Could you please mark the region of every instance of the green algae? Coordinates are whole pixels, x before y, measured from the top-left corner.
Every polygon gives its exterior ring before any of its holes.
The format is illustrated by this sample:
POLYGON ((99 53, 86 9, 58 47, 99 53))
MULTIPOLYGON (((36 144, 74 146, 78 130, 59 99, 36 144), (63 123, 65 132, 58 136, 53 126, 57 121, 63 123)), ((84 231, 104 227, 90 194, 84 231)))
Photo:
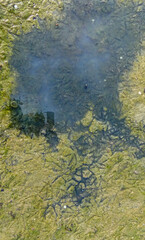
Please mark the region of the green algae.
MULTIPOLYGON (((67 194, 74 191, 73 186, 69 188, 69 171, 73 171, 82 164, 78 156, 76 150, 72 151, 73 147, 66 134, 58 136, 62 139, 57 148, 59 152, 52 152, 43 154, 47 145, 44 137, 30 139, 22 135, 17 140, 13 131, 13 138, 7 140, 5 148, 9 148, 9 153, 5 156, 7 160, 3 159, 3 169, 6 169, 2 176, 2 185, 4 189, 2 200, 4 204, 1 213, 2 239, 14 239, 19 236, 23 239, 56 239, 66 239, 66 237, 73 239, 93 239, 97 236, 100 240, 101 238, 110 239, 123 238, 128 239, 135 236, 135 239, 141 239, 144 233, 144 181, 144 162, 145 158, 141 158, 139 162, 134 156, 136 149, 130 148, 125 151, 112 154, 111 149, 107 148, 104 152, 98 164, 103 163, 103 168, 93 168, 92 170, 98 179, 100 178, 101 189, 98 193, 98 195, 94 201, 93 197, 89 206, 83 208, 79 207, 77 209, 71 205, 71 202, 63 200, 63 207, 66 206, 63 211, 63 216, 57 204, 68 188, 67 194), (45 219, 43 216, 45 208, 48 208, 48 203, 50 206, 45 219), (5 232, 5 224, 10 228, 5 232), (53 170, 55 165, 56 177, 53 170), (65 180, 68 184, 64 185, 65 180), (58 170, 60 174, 58 179, 58 170), (58 217, 60 214, 61 218, 58 217)), ((88 160, 92 157, 88 155, 88 160)))
MULTIPOLYGON (((80 132, 72 129, 63 134, 58 134, 59 142, 54 152, 43 136, 30 138, 20 133, 20 131, 13 128, 8 128, 11 123, 9 104, 11 91, 15 84, 14 82, 15 76, 11 74, 8 64, 8 60, 11 54, 11 42, 16 35, 20 33, 20 25, 25 32, 30 31, 34 23, 39 27, 37 20, 31 20, 38 13, 41 18, 46 17, 50 21, 53 17, 53 10, 64 7, 57 1, 49 1, 49 6, 47 1, 33 1, 25 2, 1 1, 3 14, 2 19, 2 36, 4 43, 1 48, 1 63, 2 67, 1 72, 1 93, 0 104, 1 110, 0 117, 1 121, 0 130, 1 137, 0 154, 0 185, 1 189, 0 208, 0 235, 2 240, 21 239, 79 239, 136 239, 144 239, 145 233, 145 217, 144 197, 145 193, 144 182, 145 158, 136 159, 136 147, 129 147, 114 153, 112 145, 119 139, 109 141, 102 147, 101 151, 102 155, 91 170, 97 179, 97 184, 92 181, 92 185, 97 185, 97 195, 91 194, 88 203, 83 203, 82 207, 73 205, 67 194, 71 194, 75 199, 75 184, 71 178, 71 174, 81 167, 84 164, 92 163, 96 149, 95 145, 93 145, 93 135, 97 130, 97 134, 103 130, 107 131, 107 127, 104 123, 93 118, 93 109, 83 118, 77 124, 85 126, 85 130, 80 132), (79 142, 82 138, 86 144, 86 153, 85 157, 79 155, 79 147, 84 148, 79 142), (18 9, 14 9, 14 4, 18 4, 18 9), (8 39, 7 34, 11 31, 10 36, 8 39), (32 2, 36 2, 34 9, 32 2), (65 194, 66 198, 62 198, 65 194)), ((132 69, 134 69, 125 76, 124 84, 121 88, 120 98, 123 104, 123 117, 135 136, 139 135, 144 141, 142 110, 144 106, 144 96, 143 92, 144 86, 144 69, 143 64, 144 60, 144 56, 139 56, 132 69), (142 93, 140 97, 139 90, 142 93)), ((84 177, 88 177, 91 173, 85 170, 84 177)), ((78 173, 77 180, 81 177, 78 173)), ((99 157, 96 152, 95 158, 99 157)))
MULTIPOLYGON (((138 135, 143 140, 145 140, 145 134, 144 130, 145 120, 145 112, 144 114, 145 107, 144 103, 145 101, 144 84, 145 86, 144 80, 145 74, 144 65, 145 59, 144 55, 140 54, 139 54, 133 65, 131 70, 125 73, 123 77, 124 81, 120 84, 120 100, 121 100, 123 104, 123 108, 122 109, 123 115, 126 119, 126 124, 131 128, 132 132, 134 135, 138 135)), ((142 48, 144 46, 144 42, 143 44, 142 48)))
POLYGON ((89 130, 92 134, 93 133, 97 131, 101 131, 106 129, 105 125, 103 125, 103 123, 99 121, 98 122, 95 118, 92 122, 91 127, 90 125, 89 130))
POLYGON ((91 123, 93 119, 93 115, 92 111, 88 111, 84 117, 81 121, 82 125, 85 127, 89 126, 91 123))

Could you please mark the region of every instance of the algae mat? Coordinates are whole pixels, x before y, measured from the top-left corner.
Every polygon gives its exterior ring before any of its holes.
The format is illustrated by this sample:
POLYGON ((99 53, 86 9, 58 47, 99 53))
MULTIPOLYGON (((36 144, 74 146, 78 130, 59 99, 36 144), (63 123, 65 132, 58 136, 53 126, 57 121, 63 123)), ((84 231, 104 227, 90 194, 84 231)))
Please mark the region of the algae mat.
POLYGON ((101 239, 145 239, 145 208, 144 204, 145 188, 145 119, 144 115, 145 101, 144 63, 145 11, 145 4, 141 1, 88 1, 74 0, 66 1, 9 1, 0 1, 1 24, 0 77, 0 105, 1 109, 0 140, 0 239, 79 239, 101 239))

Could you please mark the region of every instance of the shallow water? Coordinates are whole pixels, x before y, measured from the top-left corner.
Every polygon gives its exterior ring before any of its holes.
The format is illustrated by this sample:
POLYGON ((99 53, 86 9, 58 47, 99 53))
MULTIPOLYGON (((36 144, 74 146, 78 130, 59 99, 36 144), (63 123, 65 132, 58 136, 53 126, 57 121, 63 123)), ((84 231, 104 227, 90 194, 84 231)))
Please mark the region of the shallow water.
POLYGON ((11 59, 11 64, 18 72, 17 86, 13 97, 23 103, 21 106, 23 114, 39 112, 54 112, 55 122, 73 122, 81 119, 88 110, 89 106, 95 106, 96 117, 100 119, 104 106, 108 109, 107 115, 118 114, 120 109, 116 109, 116 101, 118 104, 118 96, 117 89, 121 74, 123 70, 129 69, 131 63, 136 53, 140 49, 138 44, 141 39, 141 31, 137 27, 139 21, 144 21, 143 16, 137 15, 132 19, 135 9, 124 7, 119 11, 115 3, 111 2, 108 8, 108 12, 99 12, 95 3, 87 4, 88 8, 87 10, 86 3, 76 3, 75 0, 69 10, 66 10, 65 15, 59 23, 51 26, 47 31, 44 23, 39 30, 35 29, 30 33, 21 35, 15 43, 13 55, 11 59), (82 5, 80 10, 80 4, 82 5))

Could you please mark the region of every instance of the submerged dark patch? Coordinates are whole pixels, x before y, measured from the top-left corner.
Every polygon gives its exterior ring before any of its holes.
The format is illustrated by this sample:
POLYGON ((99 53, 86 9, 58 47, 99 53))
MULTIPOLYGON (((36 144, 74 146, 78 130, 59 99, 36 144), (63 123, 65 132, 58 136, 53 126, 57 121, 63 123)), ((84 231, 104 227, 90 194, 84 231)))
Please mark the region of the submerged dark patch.
POLYGON ((123 7, 118 9, 116 4, 111 2, 101 4, 96 2, 88 3, 80 1, 80 3, 73 1, 71 6, 68 10, 66 7, 66 17, 57 24, 57 28, 53 23, 48 31, 43 24, 40 30, 35 29, 30 33, 21 35, 15 42, 13 50, 13 54, 10 63, 17 71, 19 75, 17 78, 17 86, 12 97, 19 101, 23 104, 20 105, 23 115, 30 114, 52 112, 54 113, 54 120, 56 124, 66 124, 72 126, 74 122, 82 118, 92 104, 97 118, 104 118, 103 112, 103 108, 107 106, 107 118, 119 112, 117 87, 121 72, 129 67, 139 47, 138 42, 141 37, 138 33, 142 30, 136 27, 142 20, 142 15, 138 15, 130 20, 136 10, 135 6, 128 8, 123 7))

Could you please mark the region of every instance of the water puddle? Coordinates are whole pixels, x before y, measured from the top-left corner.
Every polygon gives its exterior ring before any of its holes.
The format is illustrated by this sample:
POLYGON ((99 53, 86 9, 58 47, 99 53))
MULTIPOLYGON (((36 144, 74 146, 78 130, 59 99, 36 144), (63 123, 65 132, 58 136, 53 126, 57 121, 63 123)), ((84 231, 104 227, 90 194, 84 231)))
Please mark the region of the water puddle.
MULTIPOLYGON (((54 161, 53 171, 56 176, 52 183, 52 185, 60 180, 65 187, 63 193, 58 197, 56 201, 46 198, 48 203, 44 215, 48 213, 51 206, 57 214, 58 207, 63 212, 66 207, 70 209, 84 203, 90 203, 92 198, 95 199, 102 194, 101 185, 103 180, 102 176, 96 177, 94 169, 104 168, 104 165, 107 159, 102 160, 103 155, 107 150, 105 149, 111 149, 112 153, 123 151, 131 147, 136 147, 135 156, 140 157, 144 154, 141 150, 139 153, 140 145, 139 140, 130 134, 130 129, 125 126, 123 118, 121 121, 121 104, 119 101, 118 85, 122 78, 123 71, 129 70, 140 47, 142 36, 144 17, 142 12, 138 12, 138 5, 133 3, 128 6, 123 5, 120 7, 113 1, 90 1, 92 2, 73 0, 69 5, 66 1, 63 13, 58 22, 52 23, 48 29, 45 22, 38 18, 40 25, 40 29, 35 28, 29 33, 20 35, 14 44, 13 50, 13 54, 10 61, 12 68, 17 72, 16 87, 11 97, 12 102, 11 117, 14 126, 33 138, 33 134, 39 136, 43 134, 52 147, 52 153, 60 156, 59 163, 54 161), (67 138, 61 146, 61 134, 66 134, 67 138)), ((100 204, 104 198, 100 197, 100 204)))

